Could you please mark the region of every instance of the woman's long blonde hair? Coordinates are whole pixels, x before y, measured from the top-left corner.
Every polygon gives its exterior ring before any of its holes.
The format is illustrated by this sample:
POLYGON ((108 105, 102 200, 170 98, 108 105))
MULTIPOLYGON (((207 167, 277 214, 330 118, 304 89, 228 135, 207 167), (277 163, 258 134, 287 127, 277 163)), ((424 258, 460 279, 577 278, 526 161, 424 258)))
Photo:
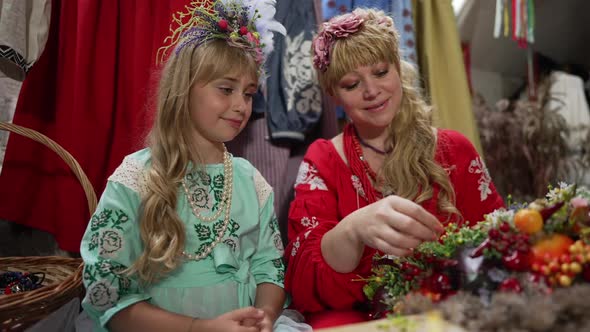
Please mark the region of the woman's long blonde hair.
POLYGON ((138 276, 142 283, 147 284, 154 282, 177 267, 182 260, 180 256, 185 247, 186 238, 185 227, 176 210, 179 185, 187 170, 189 162, 199 166, 202 160, 192 142, 194 129, 190 114, 189 99, 191 87, 195 84, 205 84, 221 77, 228 73, 249 74, 258 81, 257 65, 252 56, 243 49, 231 46, 224 40, 214 40, 196 47, 187 46, 172 54, 164 66, 161 76, 158 94, 157 113, 155 121, 148 138, 148 144, 151 150, 151 162, 146 178, 148 191, 142 198, 141 208, 139 218, 141 238, 144 250, 140 257, 127 272, 138 276))
POLYGON ((455 205, 455 193, 446 170, 434 160, 436 149, 436 136, 432 129, 432 107, 425 102, 418 87, 418 74, 412 65, 400 59, 399 50, 399 38, 393 26, 393 21, 383 12, 370 9, 357 9, 353 12, 364 18, 364 24, 359 31, 345 38, 335 39, 331 53, 330 63, 325 72, 317 71, 320 84, 323 90, 332 95, 337 84, 344 75, 359 66, 366 66, 385 61, 395 65, 401 79, 402 91, 402 98, 399 111, 390 125, 385 148, 393 151, 386 155, 381 171, 385 189, 419 204, 433 197, 433 182, 441 186, 438 198, 438 209, 448 214, 449 218, 454 214, 461 216, 455 205))

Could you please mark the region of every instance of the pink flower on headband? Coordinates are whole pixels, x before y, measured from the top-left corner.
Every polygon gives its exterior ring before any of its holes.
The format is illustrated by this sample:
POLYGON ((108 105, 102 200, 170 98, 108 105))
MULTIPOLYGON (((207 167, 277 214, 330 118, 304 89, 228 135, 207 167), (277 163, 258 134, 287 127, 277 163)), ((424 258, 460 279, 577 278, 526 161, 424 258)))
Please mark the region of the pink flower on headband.
POLYGON ((338 38, 344 38, 359 31, 364 21, 362 17, 354 13, 349 13, 335 18, 323 24, 323 29, 318 34, 313 42, 314 56, 313 61, 315 67, 321 71, 326 71, 330 61, 330 51, 334 41, 338 38))
POLYGON ((337 38, 342 38, 354 33, 358 31, 364 21, 361 17, 354 13, 348 14, 337 17, 330 21, 324 24, 324 31, 333 35, 337 38))

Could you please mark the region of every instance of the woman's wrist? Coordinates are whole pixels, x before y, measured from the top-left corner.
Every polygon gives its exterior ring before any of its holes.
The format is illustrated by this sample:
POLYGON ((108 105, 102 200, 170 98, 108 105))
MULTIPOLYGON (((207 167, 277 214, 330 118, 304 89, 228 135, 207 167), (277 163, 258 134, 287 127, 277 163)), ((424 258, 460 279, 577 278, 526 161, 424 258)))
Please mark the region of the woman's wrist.
POLYGON ((342 273, 347 273, 353 271, 359 264, 364 249, 364 245, 360 238, 356 229, 356 223, 354 218, 350 218, 352 214, 343 219, 331 230, 324 235, 321 241, 321 252, 324 259, 329 266, 337 272, 342 273))
POLYGON ((355 211, 340 221, 338 225, 343 236, 345 241, 355 248, 358 248, 361 252, 364 247, 363 243, 360 237, 356 228, 358 224, 355 219, 355 211))

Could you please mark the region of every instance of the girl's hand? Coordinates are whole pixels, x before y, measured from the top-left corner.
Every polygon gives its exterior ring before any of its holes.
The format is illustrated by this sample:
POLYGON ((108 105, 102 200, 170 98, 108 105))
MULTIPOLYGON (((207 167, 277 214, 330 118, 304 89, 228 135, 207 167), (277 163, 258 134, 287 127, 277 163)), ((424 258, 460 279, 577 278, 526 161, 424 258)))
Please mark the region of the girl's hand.
POLYGON ((273 319, 272 321, 270 314, 265 311, 264 317, 262 319, 258 324, 258 326, 260 330, 260 332, 273 332, 273 319))
MULTIPOLYGON (((231 332, 257 332, 261 331, 258 325, 265 319, 266 314, 262 310, 251 307, 246 307, 223 314, 214 319, 203 321, 199 328, 196 324, 191 331, 197 331, 220 332, 226 331, 231 332), (248 325, 244 324, 249 321, 248 325)), ((269 331, 272 332, 272 325, 269 331)))
POLYGON ((419 205, 407 199, 392 195, 384 198, 355 212, 351 223, 352 235, 366 245, 384 253, 400 257, 409 255, 412 249, 424 242, 437 240, 440 235, 444 232, 444 228, 438 219, 419 205))
POLYGON ((263 310, 264 311, 264 315, 262 319, 258 320, 253 319, 251 318, 247 319, 242 322, 242 325, 250 327, 250 326, 254 326, 258 328, 260 332, 272 332, 273 330, 273 320, 268 312, 263 310))

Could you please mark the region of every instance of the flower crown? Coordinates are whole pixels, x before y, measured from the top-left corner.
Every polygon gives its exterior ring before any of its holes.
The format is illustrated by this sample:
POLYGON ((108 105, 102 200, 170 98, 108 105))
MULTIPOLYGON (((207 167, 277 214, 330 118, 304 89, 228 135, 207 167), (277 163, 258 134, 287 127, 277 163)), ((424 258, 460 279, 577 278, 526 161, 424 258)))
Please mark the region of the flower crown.
POLYGON ((323 23, 318 35, 314 39, 312 45, 314 51, 313 62, 315 68, 322 72, 326 71, 330 63, 331 50, 336 39, 345 38, 357 32, 367 23, 374 20, 376 24, 387 29, 388 32, 395 36, 397 35, 391 18, 386 16, 378 17, 375 20, 369 17, 369 13, 363 9, 357 9, 352 12, 335 17, 327 22, 323 23))
POLYGON ((163 62, 171 49, 175 50, 176 54, 185 47, 190 46, 196 47, 208 41, 215 39, 224 40, 232 46, 240 48, 252 53, 259 68, 259 73, 261 77, 265 76, 263 66, 266 59, 273 49, 273 31, 286 35, 286 31, 283 25, 274 19, 276 0, 196 0, 185 6, 185 10, 174 15, 169 29, 171 34, 164 41, 164 46, 158 50, 158 61, 163 62))

